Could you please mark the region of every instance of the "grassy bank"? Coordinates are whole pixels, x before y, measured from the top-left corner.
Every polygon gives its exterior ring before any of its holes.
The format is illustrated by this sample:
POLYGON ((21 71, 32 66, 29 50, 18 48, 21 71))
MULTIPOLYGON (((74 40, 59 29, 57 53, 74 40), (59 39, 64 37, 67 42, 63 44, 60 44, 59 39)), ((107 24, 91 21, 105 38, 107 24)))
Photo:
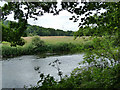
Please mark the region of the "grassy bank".
POLYGON ((51 53, 69 52, 72 53, 85 51, 86 49, 94 47, 93 46, 92 39, 89 37, 85 37, 87 38, 83 37, 77 38, 78 39, 74 40, 74 37, 61 36, 57 37, 59 36, 41 37, 35 36, 37 37, 26 37, 22 38, 26 41, 26 44, 23 46, 12 47, 11 48, 10 43, 3 42, 2 49, 2 53, 3 57, 11 57, 23 55, 28 55, 42 53, 50 52, 51 53))
MULTIPOLYGON (((76 39, 75 40, 73 36, 39 36, 41 40, 42 40, 47 44, 54 44, 55 45, 61 43, 71 43, 76 45, 77 44, 82 44, 83 42, 83 44, 87 42, 85 41, 92 41, 92 37, 88 36, 85 36, 79 37, 76 39)), ((22 37, 25 41, 30 42, 34 36, 32 37, 22 37)))

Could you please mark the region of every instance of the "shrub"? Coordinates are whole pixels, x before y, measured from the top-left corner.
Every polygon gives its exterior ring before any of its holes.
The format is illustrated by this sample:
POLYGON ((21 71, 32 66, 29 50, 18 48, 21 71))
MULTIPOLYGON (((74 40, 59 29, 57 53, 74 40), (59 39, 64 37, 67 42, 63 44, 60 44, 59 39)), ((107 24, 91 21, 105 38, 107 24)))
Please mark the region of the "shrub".
POLYGON ((26 42, 25 41, 22 37, 18 42, 17 40, 17 45, 23 46, 26 42))
POLYGON ((30 43, 26 44, 23 48, 22 46, 22 55, 34 54, 32 53, 34 53, 33 49, 33 45, 30 43))
POLYGON ((31 42, 33 47, 34 52, 42 52, 46 50, 46 46, 44 42, 44 41, 41 40, 40 37, 36 36, 34 37, 33 37, 31 42))
POLYGON ((71 52, 73 48, 76 48, 76 45, 74 45, 71 43, 58 43, 60 44, 52 45, 47 45, 49 46, 48 50, 54 52, 71 52))
POLYGON ((16 47, 12 47, 5 45, 3 45, 2 48, 2 53, 3 57, 12 57, 17 55, 17 48, 16 47))
POLYGON ((104 70, 100 68, 96 67, 92 67, 86 68, 88 67, 81 68, 77 68, 73 71, 69 77, 68 76, 63 78, 62 80, 58 82, 59 81, 55 81, 55 79, 52 78, 54 77, 48 76, 50 75, 44 76, 44 74, 40 74, 40 76, 41 80, 38 83, 42 82, 42 86, 40 86, 32 88, 32 89, 51 88, 69 88, 73 89, 80 88, 120 88, 120 65, 118 64, 113 67, 108 67, 104 68, 104 70))
POLYGON ((93 41, 88 41, 85 43, 84 44, 83 46, 85 47, 83 48, 87 50, 88 49, 94 49, 93 45, 94 45, 93 41))

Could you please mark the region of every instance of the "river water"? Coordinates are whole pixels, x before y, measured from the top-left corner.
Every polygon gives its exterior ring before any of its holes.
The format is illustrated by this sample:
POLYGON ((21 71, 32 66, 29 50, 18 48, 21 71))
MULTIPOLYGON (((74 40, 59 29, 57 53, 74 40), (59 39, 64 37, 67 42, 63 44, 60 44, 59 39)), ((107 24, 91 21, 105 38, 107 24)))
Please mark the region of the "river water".
POLYGON ((25 85, 29 87, 30 85, 34 86, 37 85, 37 81, 39 80, 39 76, 40 74, 35 69, 36 67, 40 67, 39 70, 42 73, 47 74, 45 75, 50 74, 52 76, 54 76, 56 80, 59 80, 59 76, 57 74, 57 70, 53 67, 48 64, 56 60, 57 59, 62 62, 61 63, 59 66, 63 73, 63 75, 70 75, 71 71, 75 68, 79 66, 79 64, 77 64, 83 60, 83 55, 85 54, 74 54, 72 55, 59 55, 51 56, 43 58, 40 58, 36 55, 27 55, 14 58, 12 58, 5 60, 2 61, 2 88, 23 88, 24 86, 25 85))

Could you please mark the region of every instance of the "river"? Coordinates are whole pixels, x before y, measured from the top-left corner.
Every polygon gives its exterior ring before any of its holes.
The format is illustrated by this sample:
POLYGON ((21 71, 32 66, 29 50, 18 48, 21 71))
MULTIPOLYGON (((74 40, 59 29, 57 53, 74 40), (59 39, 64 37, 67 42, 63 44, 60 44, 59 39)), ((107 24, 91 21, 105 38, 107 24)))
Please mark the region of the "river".
POLYGON ((71 55, 58 55, 50 56, 43 58, 39 58, 39 56, 37 55, 28 55, 12 58, 6 59, 8 60, 3 60, 2 63, 2 88, 23 88, 24 86, 25 85, 29 87, 30 85, 34 86, 37 85, 37 81, 39 80, 39 76, 40 74, 34 69, 37 67, 39 67, 39 71, 47 75, 47 74, 51 74, 50 75, 55 77, 56 80, 59 80, 59 76, 57 74, 57 70, 53 67, 48 64, 56 60, 57 59, 62 62, 61 63, 59 66, 63 73, 63 77, 65 75, 70 75, 71 71, 75 68, 79 66, 79 64, 77 64, 83 60, 83 55, 85 54, 73 54, 71 55))

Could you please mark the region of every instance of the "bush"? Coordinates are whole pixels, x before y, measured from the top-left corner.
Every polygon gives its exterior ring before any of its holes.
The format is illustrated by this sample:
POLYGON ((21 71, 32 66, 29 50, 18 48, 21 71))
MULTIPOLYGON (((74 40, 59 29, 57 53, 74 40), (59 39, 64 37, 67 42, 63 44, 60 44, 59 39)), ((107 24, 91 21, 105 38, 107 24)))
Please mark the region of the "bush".
POLYGON ((93 41, 86 41, 88 42, 84 43, 83 47, 84 45, 84 49, 88 50, 87 49, 89 50, 90 49, 94 49, 94 45, 93 41))
POLYGON ((16 47, 12 47, 5 45, 3 45, 2 48, 2 53, 3 57, 13 57, 18 55, 17 50, 17 48, 16 47))
POLYGON ((40 76, 41 80, 38 83, 42 82, 42 86, 32 87, 32 89, 36 89, 40 88, 38 89, 47 88, 69 88, 73 89, 80 88, 120 88, 120 65, 118 64, 113 67, 108 67, 104 68, 104 70, 100 68, 96 67, 92 67, 86 68, 88 67, 81 68, 77 68, 73 71, 69 77, 68 76, 64 77, 61 81, 54 81, 56 80, 52 78, 54 77, 48 76, 50 75, 44 76, 44 74, 41 74, 40 76))
MULTIPOLYGON (((43 52, 41 53, 45 52, 49 52, 62 53, 69 53, 67 52, 72 53, 85 51, 85 49, 91 48, 93 45, 92 41, 88 41, 84 44, 77 44, 77 45, 70 43, 66 43, 50 44, 45 44, 44 41, 41 40, 39 36, 36 36, 32 38, 31 42, 27 43, 23 46, 19 46, 18 45, 15 47, 11 47, 7 45, 3 45, 3 52, 2 50, 3 54, 3 57, 7 57, 25 55, 37 54, 43 52)), ((20 44, 22 45, 22 43, 20 44)), ((24 43, 24 40, 23 41, 24 43)))
POLYGON ((33 47, 33 51, 36 52, 44 52, 46 50, 46 46, 44 42, 44 41, 41 40, 40 37, 36 36, 34 37, 33 37, 31 42, 33 47))
POLYGON ((34 54, 33 47, 34 46, 30 43, 26 44, 23 48, 22 46, 22 55, 25 55, 34 54))
POLYGON ((23 46, 26 42, 25 41, 22 37, 18 42, 17 40, 17 45, 23 46))
POLYGON ((76 45, 75 45, 71 43, 58 43, 60 44, 52 45, 47 45, 48 47, 48 51, 55 52, 72 52, 73 49, 76 48, 76 45))

